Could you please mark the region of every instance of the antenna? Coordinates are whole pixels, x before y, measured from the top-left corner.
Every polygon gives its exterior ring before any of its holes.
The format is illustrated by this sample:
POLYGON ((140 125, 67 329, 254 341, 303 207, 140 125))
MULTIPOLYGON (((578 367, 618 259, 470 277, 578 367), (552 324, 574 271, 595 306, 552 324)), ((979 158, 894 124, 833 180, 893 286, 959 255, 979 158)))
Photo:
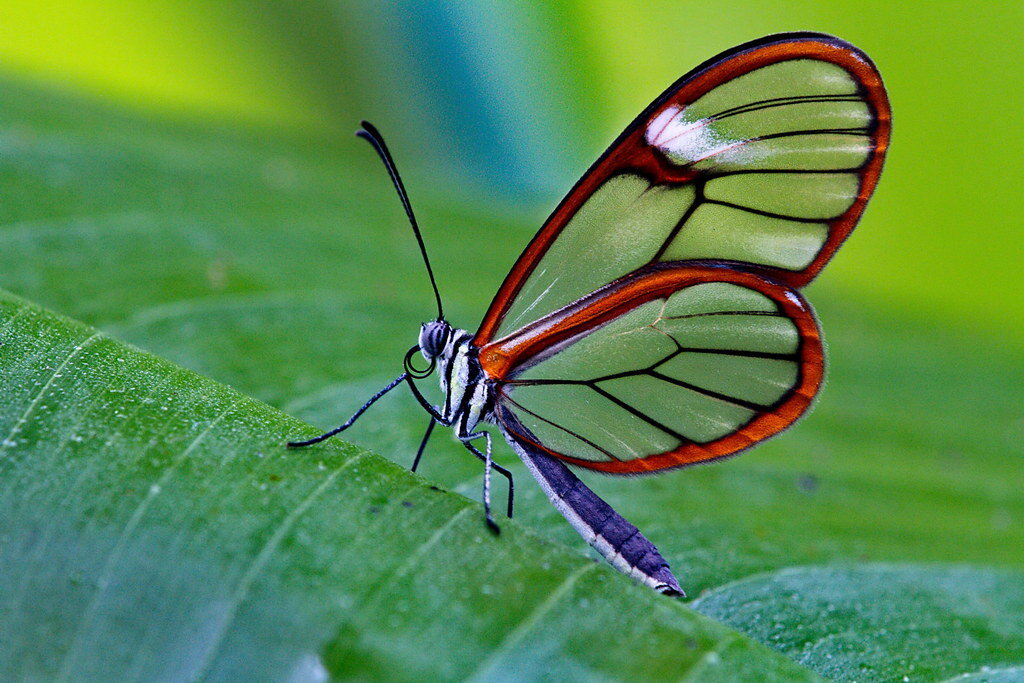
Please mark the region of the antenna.
POLYGON ((356 132, 357 136, 367 140, 375 149, 385 166, 402 203, 420 248, 436 299, 438 311, 438 320, 443 320, 443 312, 441 299, 422 236, 403 183, 390 153, 381 134, 374 125, 365 120, 361 122, 361 128, 356 132))

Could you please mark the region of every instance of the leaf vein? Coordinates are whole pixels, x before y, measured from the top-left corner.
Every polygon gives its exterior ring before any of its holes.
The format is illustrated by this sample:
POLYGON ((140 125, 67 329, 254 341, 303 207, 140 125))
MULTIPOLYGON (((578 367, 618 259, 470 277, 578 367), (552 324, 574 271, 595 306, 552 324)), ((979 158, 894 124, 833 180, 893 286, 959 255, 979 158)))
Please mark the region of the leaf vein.
POLYGON ((48 380, 39 391, 21 416, 16 422, 7 436, 0 444, 0 457, 12 444, 12 440, 29 417, 41 402, 57 378, 61 376, 61 371, 81 352, 94 341, 104 334, 100 332, 96 332, 75 347, 55 369, 48 380))
POLYGON ((106 593, 115 566, 122 554, 129 538, 162 487, 198 444, 231 412, 235 409, 236 404, 232 403, 207 425, 148 488, 145 496, 133 512, 104 564, 97 582, 98 589, 81 619, 75 636, 64 658, 64 663, 57 679, 70 679, 69 668, 80 648, 82 639, 95 611, 106 593))
POLYGON ((596 562, 590 561, 571 573, 557 586, 550 592, 547 598, 540 603, 521 621, 517 627, 509 632, 502 641, 498 643, 492 651, 490 656, 481 663, 473 674, 467 677, 468 680, 485 680, 487 675, 514 646, 526 637, 530 630, 534 628, 544 615, 551 611, 557 603, 575 584, 584 574, 595 569, 599 566, 596 562))
POLYGON ((266 543, 254 559, 240 580, 220 626, 214 635, 204 657, 196 668, 196 673, 192 678, 197 680, 203 678, 211 667, 242 604, 247 598, 251 588, 284 539, 299 519, 319 496, 329 488, 343 471, 363 458, 367 453, 361 452, 342 463, 282 520, 266 543))

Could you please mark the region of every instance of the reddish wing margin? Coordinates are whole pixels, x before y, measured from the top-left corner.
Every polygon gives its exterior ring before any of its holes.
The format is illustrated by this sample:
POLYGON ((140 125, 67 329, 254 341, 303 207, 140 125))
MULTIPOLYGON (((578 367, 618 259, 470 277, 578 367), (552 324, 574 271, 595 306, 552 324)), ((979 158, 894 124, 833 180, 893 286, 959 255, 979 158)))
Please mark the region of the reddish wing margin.
MULTIPOLYGON (((810 406, 822 382, 824 359, 819 330, 809 306, 794 290, 755 274, 715 265, 687 264, 683 265, 658 265, 619 281, 503 339, 484 346, 479 357, 484 371, 495 380, 499 404, 516 411, 516 389, 530 382, 517 379, 522 370, 541 358, 555 354, 604 326, 651 302, 667 299, 677 292, 711 283, 722 283, 756 293, 775 305, 774 318, 792 321, 797 343, 789 355, 796 366, 796 375, 790 387, 773 404, 755 412, 750 420, 730 432, 710 441, 698 442, 683 437, 677 448, 643 457, 626 459, 615 458, 598 462, 561 453, 531 437, 516 431, 515 425, 503 425, 508 431, 548 453, 579 466, 617 474, 634 474, 688 465, 734 454, 778 433, 796 421, 810 406)), ((745 355, 750 351, 714 349, 709 353, 745 355)), ((686 317, 717 316, 721 313, 705 313, 686 317)), ((538 416, 543 419, 559 420, 558 416, 538 416)), ((632 401, 626 396, 624 406, 632 401)))
POLYGON ((674 164, 645 141, 645 126, 670 107, 684 107, 724 83, 760 68, 788 60, 809 59, 838 65, 848 72, 860 91, 859 95, 870 109, 871 120, 866 131, 871 143, 866 161, 856 169, 860 184, 855 199, 841 215, 828 219, 828 237, 814 259, 802 270, 788 270, 743 262, 729 262, 731 266, 758 272, 792 288, 802 288, 817 275, 855 226, 878 180, 890 134, 890 108, 880 76, 869 58, 854 46, 831 36, 813 33, 792 33, 773 36, 739 46, 706 62, 679 80, 637 117, 570 191, 527 247, 504 281, 481 324, 474 343, 482 347, 492 340, 519 291, 563 229, 588 198, 612 176, 624 173, 637 174, 659 184, 687 185, 715 177, 715 169, 705 166, 699 170, 690 165, 674 164))

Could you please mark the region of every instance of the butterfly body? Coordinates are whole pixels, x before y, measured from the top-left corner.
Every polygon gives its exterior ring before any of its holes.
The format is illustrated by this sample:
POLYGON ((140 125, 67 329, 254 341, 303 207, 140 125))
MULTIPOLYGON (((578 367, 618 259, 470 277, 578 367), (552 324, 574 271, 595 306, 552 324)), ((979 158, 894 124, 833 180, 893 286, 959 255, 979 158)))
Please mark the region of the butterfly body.
POLYGON ((481 419, 490 420, 494 404, 493 384, 483 371, 479 361, 479 350, 473 343, 473 335, 468 331, 451 327, 445 320, 426 323, 422 326, 420 337, 420 352, 427 361, 436 363, 440 387, 445 397, 444 404, 435 407, 443 425, 454 428, 458 438, 464 439, 471 435, 481 419))
POLYGON ((378 132, 366 122, 360 134, 374 145, 391 174, 421 248, 438 304, 437 319, 422 326, 418 344, 406 354, 405 372, 368 401, 346 424, 319 437, 291 445, 309 445, 344 430, 384 393, 405 382, 431 418, 412 469, 417 465, 435 424, 452 427, 458 440, 484 463, 484 506, 487 523, 497 530, 490 513, 490 470, 508 478, 511 515, 512 474, 493 462, 491 436, 480 424, 495 425, 571 525, 616 568, 665 594, 683 593, 657 548, 577 478, 567 465, 619 475, 651 473, 732 456, 787 429, 809 409, 824 379, 824 353, 818 322, 800 290, 816 277, 855 227, 880 176, 891 128, 888 99, 878 71, 862 51, 836 37, 814 33, 788 33, 749 42, 705 62, 673 84, 626 128, 557 206, 505 278, 475 335, 447 324, 419 229, 393 162, 378 132), (432 406, 415 385, 437 368, 444 404, 432 406), (424 371, 414 370, 409 361, 418 351, 431 365, 424 371))
MULTIPOLYGON (((483 437, 487 432, 474 432, 481 420, 497 427, 533 475, 554 505, 587 542, 619 570, 663 593, 681 596, 683 592, 667 563, 653 544, 632 525, 589 489, 562 462, 523 440, 518 434, 529 431, 500 403, 507 385, 481 367, 480 350, 473 342, 473 335, 467 331, 451 327, 445 320, 427 322, 421 328, 419 348, 425 360, 436 364, 440 387, 445 397, 443 404, 432 406, 438 423, 452 428, 457 439, 467 443, 483 437)), ((489 459, 490 443, 488 438, 487 449, 489 459)))

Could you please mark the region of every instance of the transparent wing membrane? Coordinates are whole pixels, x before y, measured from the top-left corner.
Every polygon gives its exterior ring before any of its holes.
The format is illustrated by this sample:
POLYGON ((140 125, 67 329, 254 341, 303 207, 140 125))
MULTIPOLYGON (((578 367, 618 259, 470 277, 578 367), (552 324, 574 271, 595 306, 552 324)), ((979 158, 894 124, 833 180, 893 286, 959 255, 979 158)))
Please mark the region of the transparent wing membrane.
POLYGON ((561 457, 611 471, 641 471, 709 459, 740 450, 788 425, 809 405, 820 381, 821 359, 819 334, 809 309, 794 291, 749 274, 727 276, 734 281, 712 281, 726 270, 679 268, 674 271, 680 286, 664 294, 650 295, 648 284, 665 275, 662 271, 635 277, 620 288, 629 304, 618 304, 623 313, 607 319, 601 292, 578 304, 548 328, 533 335, 535 339, 551 339, 550 346, 520 340, 519 335, 482 350, 485 369, 494 349, 510 357, 500 400, 546 449, 561 457), (673 453, 667 461, 650 458, 673 453))
POLYGON ((614 280, 651 262, 663 245, 666 235, 673 231, 680 218, 694 202, 696 195, 693 187, 654 186, 644 178, 633 174, 621 174, 610 179, 595 191, 568 223, 525 284, 501 327, 504 332, 512 331, 605 285, 614 280))
POLYGON ((511 272, 481 327, 478 343, 501 338, 607 284, 655 263, 695 260, 741 264, 797 289, 813 278, 852 229, 876 183, 889 134, 889 107, 876 69, 855 47, 828 37, 812 36, 755 45, 705 65, 673 86, 631 125, 558 207, 511 272))
POLYGON ((619 473, 637 473, 704 461, 738 452, 785 429, 807 410, 821 383, 824 359, 814 314, 797 292, 817 275, 855 226, 879 178, 890 133, 890 108, 879 74, 868 58, 851 44, 821 34, 788 34, 743 45, 708 62, 682 78, 641 114, 572 189, 528 246, 503 283, 476 336, 482 366, 499 390, 498 401, 532 436, 517 435, 553 455, 590 468, 619 473))

